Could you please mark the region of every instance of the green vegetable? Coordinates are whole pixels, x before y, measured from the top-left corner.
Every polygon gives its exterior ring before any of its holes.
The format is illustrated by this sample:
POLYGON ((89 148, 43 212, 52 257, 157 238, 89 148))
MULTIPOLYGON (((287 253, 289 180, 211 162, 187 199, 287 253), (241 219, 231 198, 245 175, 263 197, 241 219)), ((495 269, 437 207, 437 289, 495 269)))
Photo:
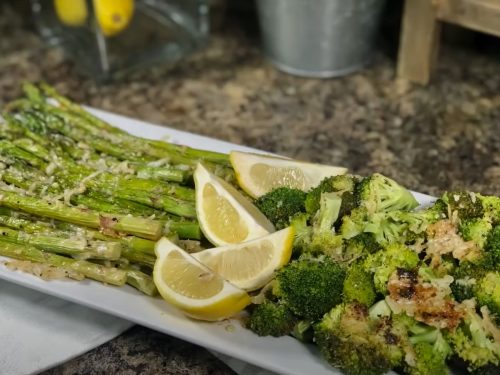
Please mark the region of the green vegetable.
POLYGON ((343 287, 343 298, 346 303, 357 302, 369 307, 375 302, 376 294, 372 275, 365 270, 362 264, 354 264, 348 269, 346 278, 343 287))
POLYGON ((264 215, 273 223, 277 230, 282 229, 290 225, 291 219, 298 214, 305 211, 304 201, 306 197, 306 193, 300 190, 286 187, 282 187, 275 189, 259 198, 255 202, 255 204, 264 215))
POLYGON ((277 337, 287 335, 294 329, 297 319, 285 304, 277 302, 266 301, 263 303, 255 306, 251 313, 246 325, 251 330, 260 336, 272 336, 277 337))
POLYGON ((490 325, 484 323, 487 321, 491 322, 488 315, 485 315, 485 310, 481 308, 482 316, 477 313, 474 308, 470 307, 467 311, 466 315, 461 325, 456 330, 448 332, 447 338, 451 345, 454 354, 463 360, 466 364, 469 371, 477 371, 489 366, 494 366, 498 367, 500 364, 500 342, 494 339, 495 332, 491 332, 490 325))
POLYGON ((405 188, 392 179, 377 173, 363 179, 360 183, 356 185, 356 196, 359 206, 366 208, 369 214, 377 212, 381 212, 397 210, 411 210, 418 206, 418 203, 409 190, 405 188))
POLYGON ((474 193, 472 193, 465 191, 458 191, 454 192, 448 192, 443 195, 442 199, 447 205, 449 210, 452 214, 452 216, 455 212, 459 219, 471 219, 480 218, 484 215, 484 211, 483 206, 479 197, 476 197, 474 193))
POLYGON ((401 338, 398 333, 391 328, 390 322, 384 318, 373 318, 369 316, 367 308, 360 304, 352 303, 350 304, 341 304, 332 309, 315 327, 315 340, 321 352, 325 358, 332 366, 340 368, 343 372, 349 375, 378 375, 384 374, 390 370, 401 365, 404 359, 404 352, 400 346, 401 338))
POLYGON ((336 263, 332 259, 325 257, 320 259, 314 258, 304 257, 300 259, 293 261, 278 271, 276 278, 278 285, 276 295, 283 300, 293 313, 299 317, 313 321, 320 318, 334 306, 342 301, 342 294, 343 284, 345 277, 345 271, 336 263))
POLYGON ((368 256, 364 263, 365 269, 373 275, 375 289, 379 292, 385 294, 387 293, 386 286, 390 277, 398 268, 407 269, 415 269, 419 263, 419 259, 417 254, 402 244, 395 243, 391 243, 381 250, 368 256))

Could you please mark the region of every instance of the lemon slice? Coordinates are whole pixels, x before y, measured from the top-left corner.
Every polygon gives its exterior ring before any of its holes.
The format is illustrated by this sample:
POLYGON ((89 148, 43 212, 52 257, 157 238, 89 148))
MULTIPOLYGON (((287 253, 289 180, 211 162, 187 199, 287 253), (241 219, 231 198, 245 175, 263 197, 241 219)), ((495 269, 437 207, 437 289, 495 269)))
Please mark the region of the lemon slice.
POLYGON ((295 188, 306 191, 320 183, 324 178, 336 175, 346 174, 347 168, 303 162, 295 160, 265 155, 234 151, 230 152, 231 163, 236 173, 236 177, 241 188, 248 194, 254 198, 257 198, 278 187, 288 187, 295 188))
POLYGON ((262 287, 272 279, 275 271, 289 262, 292 252, 292 248, 294 236, 294 230, 290 227, 279 231, 245 243, 214 248, 192 254, 192 256, 237 287, 250 291, 258 289, 262 287))
POLYGON ((274 232, 274 228, 272 224, 253 204, 231 185, 208 171, 203 165, 198 164, 194 174, 194 178, 196 191, 196 210, 199 223, 201 229, 209 241, 215 245, 220 246, 244 242, 274 232))
POLYGON ((166 238, 162 238, 156 245, 155 250, 157 257, 153 272, 154 282, 160 294, 166 301, 180 309, 187 315, 196 319, 211 321, 226 319, 238 313, 250 303, 250 297, 245 291, 233 285, 195 259, 166 238))

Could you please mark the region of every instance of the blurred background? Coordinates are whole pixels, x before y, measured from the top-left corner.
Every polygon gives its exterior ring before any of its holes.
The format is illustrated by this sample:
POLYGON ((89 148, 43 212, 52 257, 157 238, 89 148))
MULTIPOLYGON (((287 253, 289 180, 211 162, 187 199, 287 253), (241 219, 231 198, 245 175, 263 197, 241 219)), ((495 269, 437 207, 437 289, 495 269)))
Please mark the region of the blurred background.
MULTIPOLYGON (((257 2, 252 0, 154 1, 123 1, 117 15, 98 8, 89 1, 71 1, 72 6, 65 10, 64 1, 1 0, 0 8, 0 105, 20 96, 20 82, 45 80, 78 102, 153 122, 311 161, 347 166, 355 173, 366 174, 377 171, 395 178, 413 189, 436 195, 446 189, 464 187, 486 193, 500 193, 500 38, 447 23, 442 25, 439 51, 428 85, 422 85, 397 75, 404 0, 342 2, 314 0, 314 7, 300 8, 300 1, 257 2), (87 7, 83 12, 76 4, 87 7)), ((417 44, 409 53, 411 69, 421 69, 423 50, 417 44)))

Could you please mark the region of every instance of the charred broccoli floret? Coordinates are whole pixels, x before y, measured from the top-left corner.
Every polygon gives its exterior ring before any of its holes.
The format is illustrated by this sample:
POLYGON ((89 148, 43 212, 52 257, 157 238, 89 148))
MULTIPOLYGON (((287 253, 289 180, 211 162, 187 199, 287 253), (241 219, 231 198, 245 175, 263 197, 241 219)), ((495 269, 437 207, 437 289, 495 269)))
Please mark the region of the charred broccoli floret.
POLYGON ((376 173, 363 179, 356 186, 356 196, 358 205, 366 208, 369 214, 380 212, 398 210, 411 210, 418 206, 418 202, 413 196, 411 192, 393 180, 380 174, 376 173))
POLYGON ((345 302, 358 302, 368 307, 374 303, 376 298, 376 294, 372 275, 365 270, 362 264, 355 264, 348 269, 345 281, 343 287, 343 298, 345 302))
POLYGON ((277 282, 276 295, 283 300, 293 313, 299 317, 314 321, 320 318, 334 306, 342 301, 342 289, 345 277, 345 271, 329 257, 316 258, 306 257, 293 261, 278 271, 276 277, 277 282))
POLYGON ((293 329, 298 320, 284 303, 267 301, 264 301, 262 304, 256 305, 251 312, 248 320, 246 323, 247 328, 248 328, 260 336, 272 336, 277 337, 289 334, 293 329))
POLYGON ((385 317, 379 318, 371 318, 365 305, 354 303, 349 304, 341 304, 332 309, 315 327, 315 340, 322 354, 330 364, 341 369, 348 375, 373 375, 384 374, 388 371, 401 365, 404 358, 404 353, 400 345, 401 338, 393 330, 390 318, 385 317))
POLYGON ((447 204, 449 212, 451 216, 457 215, 459 219, 469 219, 480 218, 483 216, 484 212, 483 206, 478 196, 473 193, 465 191, 457 191, 455 192, 447 192, 442 196, 442 200, 447 204))
POLYGON ((383 249, 375 253, 368 256, 364 263, 364 266, 367 271, 373 274, 375 289, 379 292, 385 294, 387 293, 387 283, 392 274, 399 268, 406 269, 415 269, 419 263, 419 258, 416 253, 402 244, 393 243, 388 245, 383 249))
POLYGON ((290 225, 290 219, 301 212, 305 212, 305 205, 306 193, 298 189, 283 187, 279 187, 260 197, 255 202, 255 204, 264 215, 275 225, 276 229, 282 229, 290 225))
POLYGON ((500 330, 491 322, 487 308, 481 307, 481 315, 477 314, 474 304, 469 300, 469 304, 466 315, 461 325, 456 330, 448 332, 447 337, 456 356, 466 362, 468 370, 472 372, 483 370, 491 366, 495 367, 500 365, 500 330))

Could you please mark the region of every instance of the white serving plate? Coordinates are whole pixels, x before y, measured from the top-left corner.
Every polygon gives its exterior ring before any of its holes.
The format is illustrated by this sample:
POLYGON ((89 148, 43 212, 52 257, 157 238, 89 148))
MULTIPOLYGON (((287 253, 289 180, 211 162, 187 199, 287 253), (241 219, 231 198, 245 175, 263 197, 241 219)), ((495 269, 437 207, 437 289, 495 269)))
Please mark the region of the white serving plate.
MULTIPOLYGON (((201 322, 189 319, 160 299, 150 298, 128 286, 115 287, 88 280, 81 282, 65 280, 44 281, 34 276, 20 272, 12 272, 0 262, 0 278, 54 296, 101 311, 176 337, 278 373, 297 375, 309 374, 320 375, 342 374, 341 372, 328 365, 320 356, 315 347, 305 345, 290 337, 259 337, 250 331, 243 328, 238 321, 228 321, 216 323, 201 322)), ((231 150, 258 151, 254 149, 136 120, 122 116, 94 109, 88 109, 93 113, 108 122, 138 136, 154 139, 168 139, 169 141, 194 147, 222 152, 227 152, 231 150)), ((427 204, 433 201, 432 197, 418 193, 413 193, 421 204, 427 204)), ((6 260, 0 256, 0 260, 6 260)))

